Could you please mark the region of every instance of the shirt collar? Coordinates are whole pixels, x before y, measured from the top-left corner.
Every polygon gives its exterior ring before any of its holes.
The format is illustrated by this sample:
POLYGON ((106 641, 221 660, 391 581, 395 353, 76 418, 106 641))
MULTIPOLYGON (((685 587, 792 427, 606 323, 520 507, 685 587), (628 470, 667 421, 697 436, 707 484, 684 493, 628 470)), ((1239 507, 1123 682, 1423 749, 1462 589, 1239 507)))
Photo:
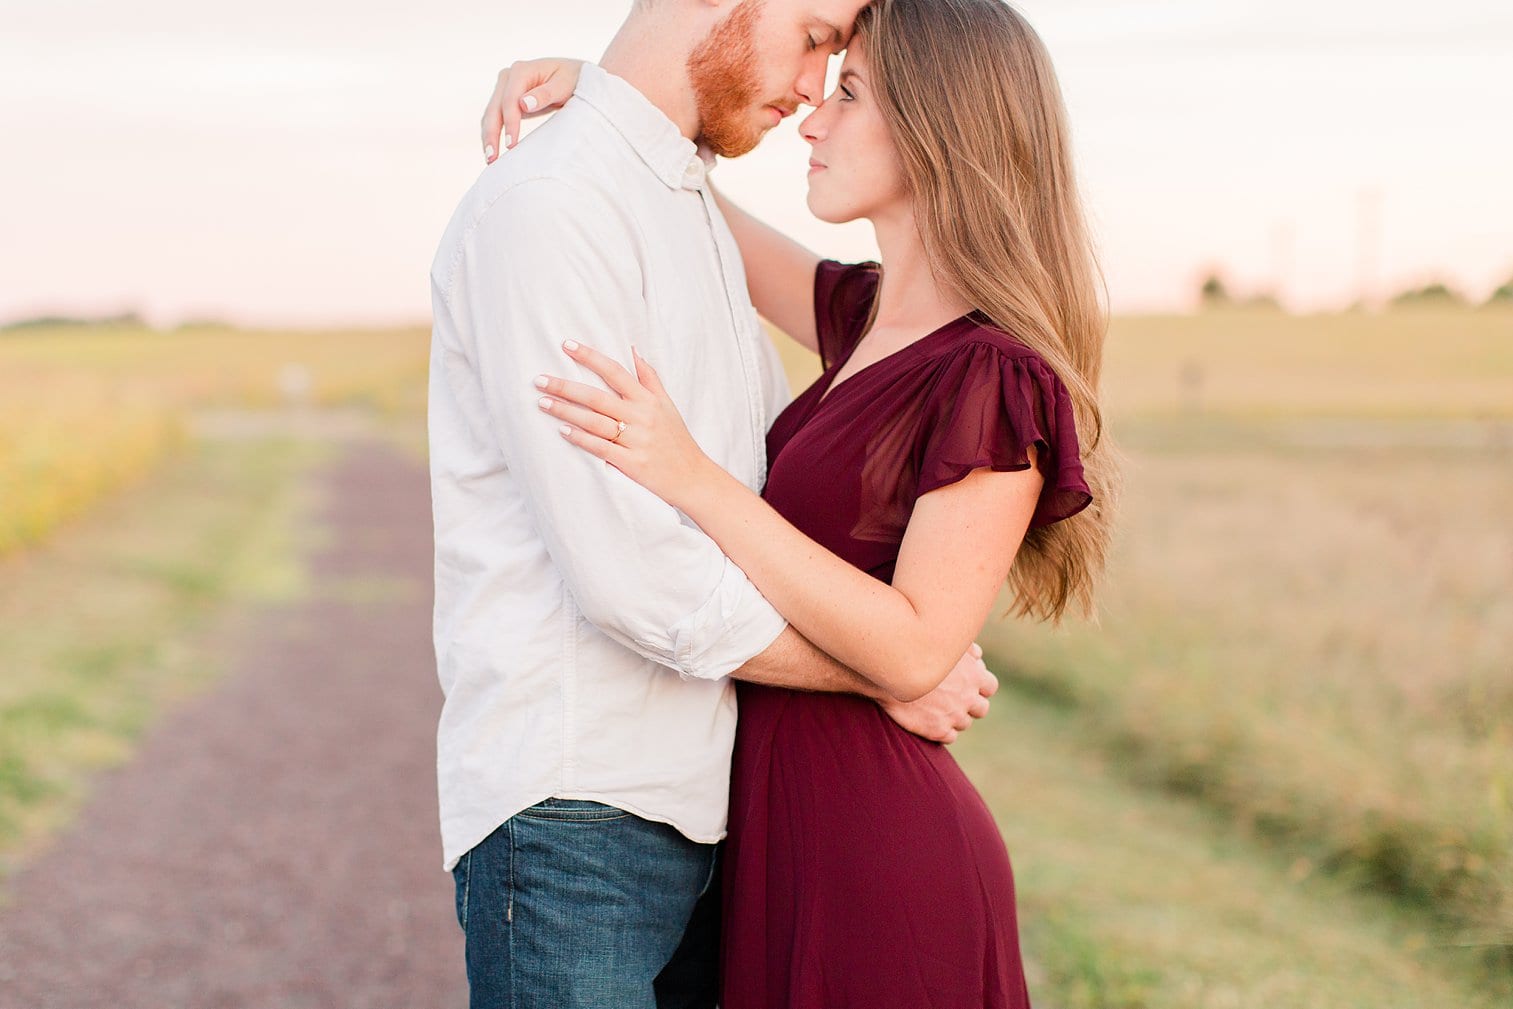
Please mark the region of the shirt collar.
POLYGON ((677 126, 630 83, 592 63, 584 63, 574 94, 598 110, 626 140, 657 177, 670 188, 698 189, 704 184, 707 173, 715 164, 714 154, 705 146, 696 144, 682 135, 677 126))

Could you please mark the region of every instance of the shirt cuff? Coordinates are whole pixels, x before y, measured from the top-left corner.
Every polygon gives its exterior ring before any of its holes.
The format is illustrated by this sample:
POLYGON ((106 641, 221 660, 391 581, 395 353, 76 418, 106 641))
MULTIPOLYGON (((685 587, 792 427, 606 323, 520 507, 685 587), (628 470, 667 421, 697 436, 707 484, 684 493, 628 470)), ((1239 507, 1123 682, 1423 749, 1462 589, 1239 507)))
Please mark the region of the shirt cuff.
POLYGON ((713 680, 727 676, 771 645, 787 626, 787 622, 760 593, 736 564, 726 557, 719 584, 703 606, 670 628, 675 666, 684 678, 713 680))

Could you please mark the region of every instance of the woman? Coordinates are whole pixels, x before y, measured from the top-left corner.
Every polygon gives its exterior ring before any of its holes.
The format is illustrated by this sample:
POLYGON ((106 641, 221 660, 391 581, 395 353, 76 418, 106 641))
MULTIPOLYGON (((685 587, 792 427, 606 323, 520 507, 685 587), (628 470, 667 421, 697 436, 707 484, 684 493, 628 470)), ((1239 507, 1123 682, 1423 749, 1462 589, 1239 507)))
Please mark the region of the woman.
MULTIPOLYGON (((758 311, 820 355, 825 373, 778 417, 768 435, 769 477, 760 499, 709 461, 691 439, 651 365, 638 359, 635 377, 588 346, 565 345, 568 355, 603 377, 611 392, 548 375, 543 406, 570 443, 603 459, 689 515, 738 564, 779 611, 809 640, 902 700, 928 693, 972 640, 1007 578, 1018 615, 1057 620, 1074 603, 1089 611, 1106 552, 1114 474, 1096 397, 1105 322, 1069 154, 1064 110, 1047 52, 1023 18, 997 0, 880 0, 859 15, 837 89, 800 127, 813 150, 807 205, 824 221, 871 220, 883 265, 827 262, 727 204, 758 311)), ((725 870, 724 1007, 1026 1007, 1009 859, 990 813, 945 748, 909 735, 863 698, 741 685, 725 870)), ((572 63, 553 63, 534 94, 540 108, 562 101, 577 78, 572 63)))

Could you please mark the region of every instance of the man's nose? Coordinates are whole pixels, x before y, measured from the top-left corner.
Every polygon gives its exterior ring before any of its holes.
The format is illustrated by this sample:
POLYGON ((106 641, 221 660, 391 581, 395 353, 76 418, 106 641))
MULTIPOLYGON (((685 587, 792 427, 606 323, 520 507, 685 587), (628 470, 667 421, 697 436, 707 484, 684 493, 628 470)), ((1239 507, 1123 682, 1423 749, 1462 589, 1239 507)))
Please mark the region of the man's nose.
MULTIPOLYGON (((817 107, 823 101, 825 76, 828 65, 827 59, 817 59, 812 56, 806 59, 802 70, 794 85, 795 92, 804 104, 817 107)), ((822 51, 816 51, 816 56, 822 55, 822 51)))

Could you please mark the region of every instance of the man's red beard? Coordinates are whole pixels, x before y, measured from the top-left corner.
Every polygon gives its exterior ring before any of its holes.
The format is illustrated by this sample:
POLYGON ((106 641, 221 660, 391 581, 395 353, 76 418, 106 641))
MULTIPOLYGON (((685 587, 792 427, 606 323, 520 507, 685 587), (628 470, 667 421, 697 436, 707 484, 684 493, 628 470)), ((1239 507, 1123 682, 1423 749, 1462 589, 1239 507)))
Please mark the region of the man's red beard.
POLYGON ((751 120, 760 83, 756 75, 755 27, 760 17, 765 0, 746 0, 715 27, 690 55, 687 64, 701 122, 701 139, 720 157, 735 157, 747 153, 757 145, 764 131, 751 120))

